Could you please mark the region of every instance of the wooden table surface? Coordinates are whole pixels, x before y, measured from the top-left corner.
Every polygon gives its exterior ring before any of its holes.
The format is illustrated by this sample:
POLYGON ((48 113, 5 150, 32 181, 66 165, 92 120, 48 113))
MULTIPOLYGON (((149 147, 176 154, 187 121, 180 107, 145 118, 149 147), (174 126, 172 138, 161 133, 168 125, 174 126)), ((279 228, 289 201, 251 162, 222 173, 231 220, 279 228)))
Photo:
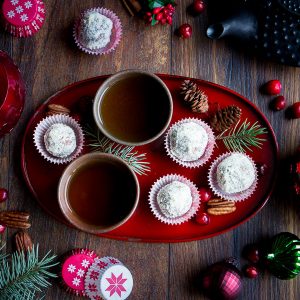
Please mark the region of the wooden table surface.
MULTIPOLYGON (((198 18, 187 16, 185 8, 192 0, 177 0, 178 6, 172 27, 146 27, 142 21, 130 18, 118 0, 67 0, 46 0, 47 20, 41 31, 32 38, 22 39, 13 38, 2 31, 0 35, 0 49, 8 52, 20 68, 26 83, 27 92, 25 110, 17 127, 8 135, 0 140, 0 186, 9 189, 10 195, 9 201, 1 205, 0 209, 17 209, 30 211, 33 225, 29 232, 35 242, 39 242, 43 253, 51 249, 59 255, 73 248, 86 247, 93 249, 101 255, 109 255, 117 257, 132 269, 135 281, 134 289, 130 299, 205 299, 198 287, 197 276, 203 268, 215 262, 231 256, 240 258, 243 246, 282 231, 288 231, 300 235, 297 201, 291 197, 283 178, 285 174, 279 177, 276 190, 264 209, 249 221, 236 229, 211 239, 195 242, 172 244, 146 244, 117 241, 100 238, 67 227, 46 214, 31 196, 23 181, 20 165, 20 150, 21 138, 27 122, 37 107, 52 94, 70 83, 91 77, 130 68, 139 68, 154 72, 175 74, 200 78, 223 85, 235 90, 253 101, 269 119, 276 133, 280 147, 282 162, 291 155, 299 144, 300 120, 286 120, 283 112, 273 113, 268 108, 270 98, 259 94, 259 86, 266 81, 275 78, 282 81, 285 95, 289 103, 300 100, 299 80, 300 76, 300 68, 289 67, 259 60, 235 51, 222 41, 214 42, 205 37, 204 32, 208 22, 206 13, 198 18), (72 40, 72 23, 81 10, 95 6, 104 6, 115 11, 120 16, 124 31, 122 42, 113 54, 99 57, 88 56, 76 49, 72 40), (182 41, 174 35, 174 29, 184 22, 189 22, 193 27, 193 37, 189 40, 182 41)), ((255 299, 300 299, 300 280, 280 281, 265 273, 256 280, 244 280, 244 287, 240 299, 246 300, 255 299)), ((46 300, 75 299, 56 285, 47 291, 46 300)), ((12 230, 8 230, 4 238, 7 242, 7 249, 11 250, 12 230)), ((246 262, 241 260, 242 266, 246 262)))

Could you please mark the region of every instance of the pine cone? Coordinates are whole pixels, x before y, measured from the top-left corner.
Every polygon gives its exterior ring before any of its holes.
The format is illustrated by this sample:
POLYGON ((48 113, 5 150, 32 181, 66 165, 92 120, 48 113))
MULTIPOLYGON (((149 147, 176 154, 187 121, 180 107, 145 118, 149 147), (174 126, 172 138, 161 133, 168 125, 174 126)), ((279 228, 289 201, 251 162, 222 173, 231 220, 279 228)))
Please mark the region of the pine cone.
POLYGON ((209 107, 208 102, 208 98, 206 94, 202 91, 199 88, 196 83, 195 83, 190 80, 185 80, 182 85, 181 88, 181 92, 184 96, 184 100, 189 103, 193 112, 203 113, 207 112, 209 107))
POLYGON ((212 117, 210 121, 210 124, 214 130, 215 129, 218 132, 220 132, 230 128, 233 125, 237 123, 240 119, 240 118, 242 111, 240 108, 234 105, 231 105, 217 111, 212 117))

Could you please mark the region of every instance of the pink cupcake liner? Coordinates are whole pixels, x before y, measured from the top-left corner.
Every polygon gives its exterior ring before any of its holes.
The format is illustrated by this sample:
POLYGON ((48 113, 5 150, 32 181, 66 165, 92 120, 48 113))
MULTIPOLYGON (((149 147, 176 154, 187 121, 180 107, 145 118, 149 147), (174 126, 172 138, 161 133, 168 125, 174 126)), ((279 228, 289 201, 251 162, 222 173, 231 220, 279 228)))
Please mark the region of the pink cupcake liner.
POLYGON ((242 192, 236 193, 231 194, 225 193, 219 188, 217 181, 216 174, 217 168, 221 161, 222 161, 230 155, 236 153, 240 153, 238 152, 228 152, 224 154, 223 154, 216 158, 209 169, 208 178, 209 185, 215 194, 223 199, 236 202, 245 200, 251 196, 253 194, 257 187, 257 169, 254 162, 251 157, 244 153, 242 154, 246 155, 251 162, 255 170, 255 179, 252 185, 246 190, 242 192))
POLYGON ((165 148, 168 156, 174 161, 180 165, 184 167, 191 168, 196 168, 203 165, 207 162, 208 162, 211 157, 212 156, 215 144, 215 137, 213 131, 210 126, 203 121, 199 119, 195 118, 187 118, 179 121, 172 125, 169 129, 165 137, 165 148), (183 161, 178 158, 171 152, 170 147, 170 136, 173 129, 178 126, 184 123, 188 123, 189 122, 193 122, 198 124, 203 127, 206 131, 208 135, 208 143, 204 153, 200 158, 194 161, 183 161))
POLYGON ((60 114, 58 115, 50 116, 45 118, 39 122, 35 129, 33 139, 34 137, 34 142, 35 146, 40 154, 49 162, 55 164, 64 164, 69 162, 73 160, 78 157, 81 152, 83 148, 84 142, 84 137, 83 132, 80 126, 74 119, 70 117, 65 115, 60 114), (77 146, 74 152, 70 156, 63 158, 58 158, 50 154, 46 149, 44 141, 44 136, 49 127, 58 123, 62 123, 69 126, 74 130, 76 138, 76 142, 77 146))
POLYGON ((76 45, 83 51, 88 54, 94 55, 98 55, 107 54, 115 50, 119 43, 121 39, 122 33, 122 27, 121 22, 117 15, 113 12, 112 11, 105 8, 100 7, 96 7, 83 11, 80 16, 75 22, 73 30, 73 35, 76 45), (113 23, 113 27, 111 36, 109 44, 102 48, 96 49, 90 49, 84 46, 80 39, 79 33, 81 20, 87 12, 92 12, 93 11, 98 12, 103 15, 109 18, 113 23))
POLYGON ((197 188, 191 181, 184 177, 179 175, 174 174, 170 174, 162 177, 157 180, 152 186, 150 191, 148 200, 150 205, 151 210, 155 217, 165 224, 174 225, 178 225, 183 223, 187 221, 193 217, 196 213, 200 205, 200 197, 197 188), (173 218, 169 218, 164 215, 161 211, 159 206, 157 202, 157 195, 160 189, 173 181, 179 181, 189 186, 191 190, 192 198, 192 204, 188 212, 183 215, 179 217, 173 218))

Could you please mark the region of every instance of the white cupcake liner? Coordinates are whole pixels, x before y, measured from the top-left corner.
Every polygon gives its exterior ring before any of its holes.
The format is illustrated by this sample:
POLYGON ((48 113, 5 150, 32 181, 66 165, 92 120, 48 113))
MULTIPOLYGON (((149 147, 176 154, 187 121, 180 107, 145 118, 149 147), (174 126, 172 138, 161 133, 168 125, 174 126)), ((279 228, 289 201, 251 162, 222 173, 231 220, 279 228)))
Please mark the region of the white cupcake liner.
POLYGON ((216 176, 217 172, 217 168, 220 163, 226 158, 230 155, 233 154, 240 153, 238 152, 228 152, 224 154, 223 154, 216 158, 212 164, 211 164, 208 175, 208 180, 210 188, 212 189, 215 194, 223 199, 236 202, 245 200, 251 196, 253 194, 257 187, 258 176, 257 175, 257 169, 254 162, 251 157, 250 158, 247 154, 243 153, 251 162, 255 170, 255 179, 253 183, 247 190, 237 193, 230 194, 226 193, 223 192, 218 185, 216 176))
POLYGON ((117 15, 112 11, 105 8, 99 7, 94 7, 96 8, 91 8, 86 10, 82 12, 80 16, 75 22, 73 29, 73 35, 76 45, 83 51, 88 54, 94 55, 98 55, 107 54, 115 50, 119 43, 121 39, 122 35, 122 27, 121 22, 117 15), (113 22, 113 26, 112 33, 110 39, 110 41, 105 47, 97 49, 90 49, 84 46, 80 39, 79 32, 81 20, 87 12, 97 12, 107 17, 113 22))
POLYGON ((179 175, 174 174, 170 174, 162 177, 157 180, 152 186, 150 191, 148 200, 150 205, 151 210, 155 217, 165 224, 174 225, 178 225, 183 223, 187 221, 193 217, 196 213, 200 205, 200 197, 197 188, 191 181, 184 177, 179 175), (161 211, 157 201, 157 195, 160 189, 173 181, 178 181, 188 185, 191 190, 192 198, 192 204, 189 210, 183 215, 179 217, 173 218, 169 218, 164 215, 161 211))
POLYGON ((170 127, 165 137, 165 143, 164 143, 167 154, 171 159, 180 165, 187 168, 196 168, 203 165, 207 162, 208 162, 211 157, 212 156, 215 144, 215 137, 213 131, 210 126, 203 121, 199 119, 195 118, 186 118, 177 122, 170 127), (181 160, 174 155, 171 151, 170 148, 170 136, 172 131, 178 126, 184 123, 188 123, 189 122, 193 122, 198 124, 204 128, 208 135, 208 143, 206 147, 205 151, 202 156, 198 159, 194 161, 185 161, 181 160))
POLYGON ((73 160, 78 157, 81 152, 83 148, 84 142, 84 137, 83 132, 80 126, 74 119, 70 117, 65 115, 59 114, 60 115, 55 115, 44 118, 43 120, 39 122, 35 129, 33 139, 34 137, 34 143, 36 148, 41 155, 49 162, 55 164, 64 164, 69 162, 73 160), (76 148, 72 154, 67 157, 63 158, 59 158, 54 156, 47 151, 45 146, 44 139, 45 134, 49 127, 58 123, 62 123, 70 127, 74 130, 76 138, 76 148))

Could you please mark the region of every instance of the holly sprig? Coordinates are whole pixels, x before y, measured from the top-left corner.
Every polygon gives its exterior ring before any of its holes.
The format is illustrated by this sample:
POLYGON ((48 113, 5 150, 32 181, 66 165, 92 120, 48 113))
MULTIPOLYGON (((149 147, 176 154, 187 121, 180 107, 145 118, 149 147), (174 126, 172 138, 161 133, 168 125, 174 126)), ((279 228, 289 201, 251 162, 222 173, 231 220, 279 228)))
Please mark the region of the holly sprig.
POLYGON ((158 7, 162 7, 168 4, 176 5, 175 4, 175 0, 148 0, 148 6, 150 10, 151 8, 151 10, 158 7))
POLYGON ((148 0, 147 7, 147 12, 146 12, 144 17, 146 21, 147 24, 155 25, 159 23, 164 24, 172 24, 172 15, 174 14, 175 10, 175 0, 148 0), (164 11, 164 13, 161 12, 164 11), (157 16, 160 15, 159 17, 157 16))

